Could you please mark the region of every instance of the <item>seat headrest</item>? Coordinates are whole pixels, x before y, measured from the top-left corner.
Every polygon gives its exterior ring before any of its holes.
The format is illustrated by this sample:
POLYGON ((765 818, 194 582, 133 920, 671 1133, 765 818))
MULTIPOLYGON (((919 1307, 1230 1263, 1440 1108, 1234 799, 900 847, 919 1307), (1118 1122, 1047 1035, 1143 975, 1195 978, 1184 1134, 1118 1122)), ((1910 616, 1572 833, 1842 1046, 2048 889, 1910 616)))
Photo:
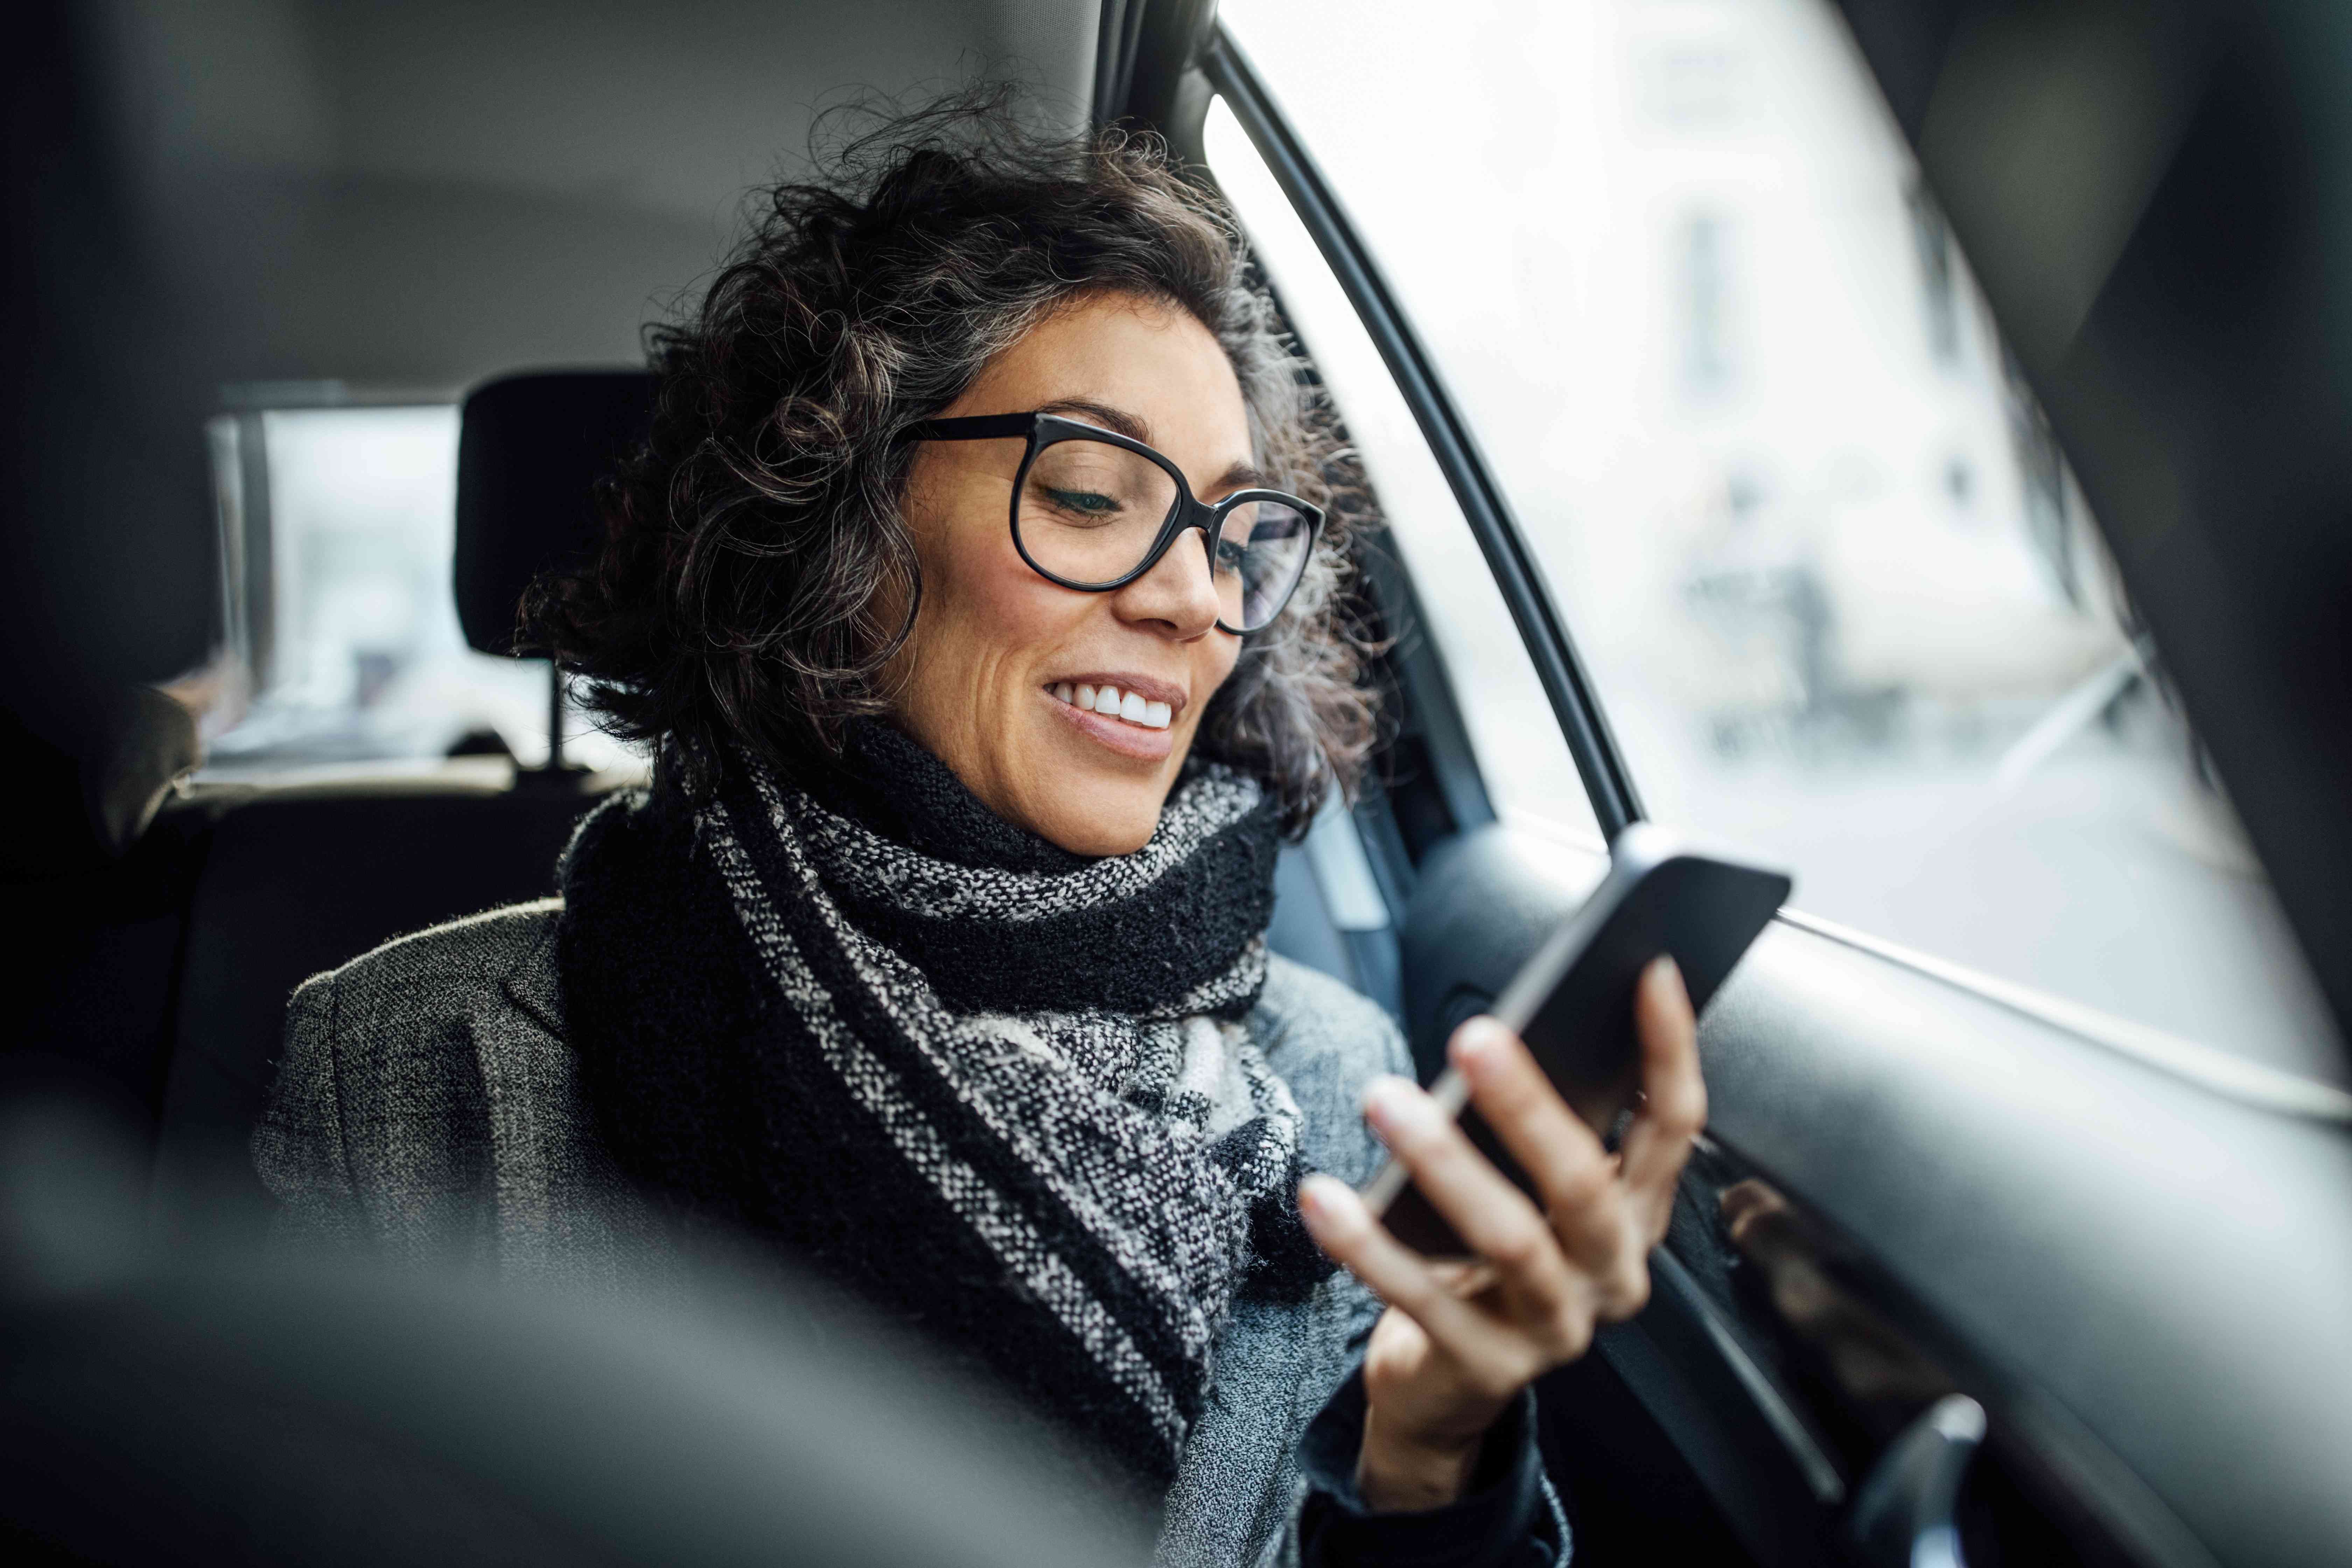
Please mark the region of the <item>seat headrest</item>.
POLYGON ((593 486, 649 433, 656 382, 645 370, 527 373, 501 377, 475 387, 464 402, 458 458, 454 588, 461 624, 469 645, 484 653, 514 653, 522 595, 535 577, 583 563, 601 537, 593 504, 593 486))

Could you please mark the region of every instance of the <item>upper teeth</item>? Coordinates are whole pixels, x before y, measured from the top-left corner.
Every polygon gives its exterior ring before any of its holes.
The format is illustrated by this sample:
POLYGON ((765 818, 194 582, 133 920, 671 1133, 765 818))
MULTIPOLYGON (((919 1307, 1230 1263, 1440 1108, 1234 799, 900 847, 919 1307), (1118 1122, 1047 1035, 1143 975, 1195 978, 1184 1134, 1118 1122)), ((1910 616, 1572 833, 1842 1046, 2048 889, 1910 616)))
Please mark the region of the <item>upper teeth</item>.
POLYGON ((1134 690, 1123 693, 1115 685, 1062 682, 1052 688, 1052 694, 1063 702, 1150 728, 1163 729, 1170 725, 1172 714, 1171 703, 1147 700, 1134 690))

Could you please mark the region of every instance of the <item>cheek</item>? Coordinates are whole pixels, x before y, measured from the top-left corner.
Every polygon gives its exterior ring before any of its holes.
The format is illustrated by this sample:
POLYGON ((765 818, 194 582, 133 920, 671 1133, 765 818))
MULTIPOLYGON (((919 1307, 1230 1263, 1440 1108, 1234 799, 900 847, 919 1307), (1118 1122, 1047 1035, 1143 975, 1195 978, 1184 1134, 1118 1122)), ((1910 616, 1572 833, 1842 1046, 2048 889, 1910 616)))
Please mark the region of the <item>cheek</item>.
POLYGON ((924 639, 944 654, 942 674, 951 679, 983 680, 1039 658, 1064 637, 1088 607, 1086 598, 1054 588, 1023 563, 1008 538, 988 538, 973 531, 925 564, 927 583, 924 639))

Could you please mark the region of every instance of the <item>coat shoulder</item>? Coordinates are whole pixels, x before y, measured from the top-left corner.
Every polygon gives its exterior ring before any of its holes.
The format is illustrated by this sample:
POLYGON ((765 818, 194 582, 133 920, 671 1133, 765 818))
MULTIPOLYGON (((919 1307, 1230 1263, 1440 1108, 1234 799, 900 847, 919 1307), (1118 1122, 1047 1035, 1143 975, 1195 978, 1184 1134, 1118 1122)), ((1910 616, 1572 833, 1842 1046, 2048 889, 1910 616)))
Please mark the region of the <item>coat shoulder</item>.
POLYGON ((1306 1057, 1336 1058, 1364 1079, 1383 1072, 1411 1072, 1410 1055, 1395 1021, 1379 1005, 1334 977, 1277 954, 1269 954, 1267 979, 1254 1019, 1270 1059, 1306 1057))
POLYGON ((499 1270, 587 1280, 614 1280, 659 1254, 656 1230, 602 1145, 561 1020, 555 936, 562 902, 550 900, 503 908, 400 938, 306 983, 295 994, 270 1106, 253 1139, 256 1168, 281 1204, 281 1234, 371 1248, 393 1259, 441 1264, 494 1261, 499 1270))
POLYGON ((331 999, 338 1034, 347 1039, 391 1026, 405 1033, 430 1023, 478 1025, 520 1012, 530 1016, 538 1026, 562 1037, 555 990, 555 931, 563 902, 552 898, 496 909, 397 938, 304 983, 294 994, 296 1015, 320 1010, 331 999))
POLYGON ((399 938, 304 983, 291 997, 280 1058, 253 1151, 266 1182, 283 1197, 320 1184, 402 1194, 404 1208, 416 1210, 428 1188, 443 1205, 486 1188, 492 1157, 492 1101, 515 1066, 566 1057, 554 995, 554 931, 560 900, 506 907, 399 938))

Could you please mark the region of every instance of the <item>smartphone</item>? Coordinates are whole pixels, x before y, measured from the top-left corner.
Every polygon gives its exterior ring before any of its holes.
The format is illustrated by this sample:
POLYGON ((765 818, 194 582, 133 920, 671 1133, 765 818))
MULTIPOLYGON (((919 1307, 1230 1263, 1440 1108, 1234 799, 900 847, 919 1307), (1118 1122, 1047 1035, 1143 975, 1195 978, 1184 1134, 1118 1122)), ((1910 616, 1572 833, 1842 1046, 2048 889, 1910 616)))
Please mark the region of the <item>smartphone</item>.
MULTIPOLYGON (((1696 851, 1666 829, 1638 822, 1623 830, 1612 846, 1609 869, 1594 891, 1520 969, 1489 1013, 1519 1035, 1565 1099, 1601 1130, 1638 1088, 1639 1050, 1633 1020, 1636 984, 1645 966, 1663 952, 1678 964, 1695 1012, 1703 1011, 1744 952, 1787 900, 1792 885, 1790 876, 1696 851)), ((1399 1239, 1429 1256, 1462 1256, 1470 1250, 1411 1181, 1404 1166, 1391 1159, 1360 1191, 1366 1205, 1399 1239)), ((1533 1185, 1472 1108, 1467 1080, 1450 1065, 1429 1090, 1499 1170, 1530 1194, 1533 1185)))

